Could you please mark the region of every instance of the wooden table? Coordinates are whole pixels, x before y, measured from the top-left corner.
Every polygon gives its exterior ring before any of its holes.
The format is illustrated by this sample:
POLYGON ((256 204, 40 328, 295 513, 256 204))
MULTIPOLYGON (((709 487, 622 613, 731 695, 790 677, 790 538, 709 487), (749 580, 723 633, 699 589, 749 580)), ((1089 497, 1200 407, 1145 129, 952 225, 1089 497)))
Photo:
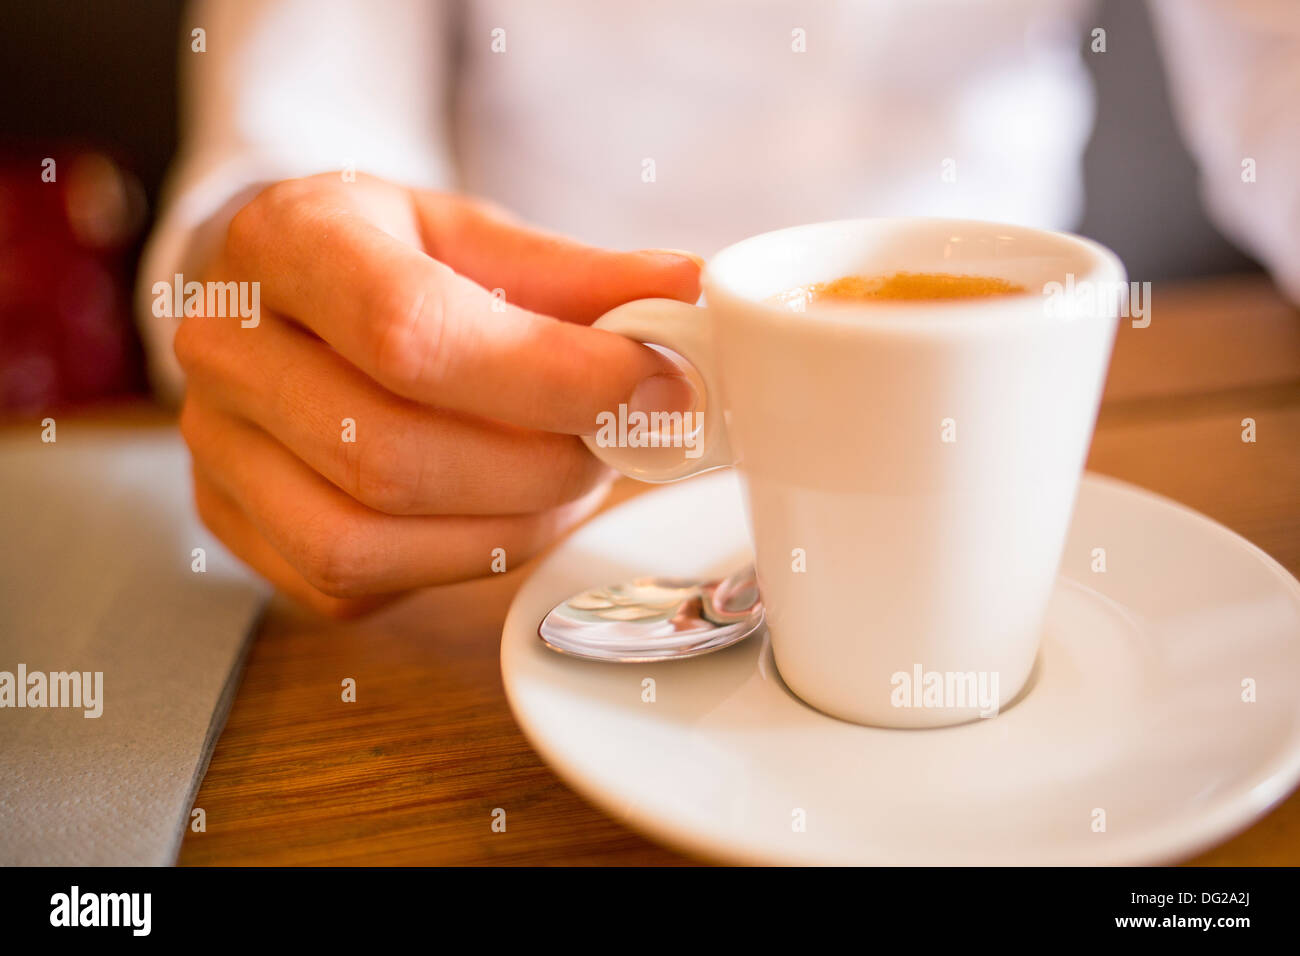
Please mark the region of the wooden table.
MULTIPOLYGON (((547 768, 525 742, 508 711, 499 670, 499 633, 510 599, 530 570, 525 566, 506 575, 423 593, 361 622, 337 623, 316 619, 278 600, 272 604, 254 644, 240 689, 196 800, 207 814, 207 832, 188 834, 180 855, 182 864, 677 864, 691 861, 634 833, 579 798, 547 768), (508 832, 492 833, 491 811, 497 806, 508 810, 508 832), (357 703, 340 703, 340 680, 356 678, 357 703)), ((1123 321, 1088 466, 1182 501, 1225 524, 1269 552, 1293 573, 1300 573, 1300 313, 1286 305, 1265 279, 1249 276, 1155 287, 1150 327, 1138 330, 1123 321), (1241 442, 1241 420, 1255 419, 1258 442, 1241 442)), ((1249 830, 1190 862, 1217 865, 1300 865, 1300 796, 1297 792, 1249 830)), ((641 490, 630 482, 616 488, 613 503, 641 490)))

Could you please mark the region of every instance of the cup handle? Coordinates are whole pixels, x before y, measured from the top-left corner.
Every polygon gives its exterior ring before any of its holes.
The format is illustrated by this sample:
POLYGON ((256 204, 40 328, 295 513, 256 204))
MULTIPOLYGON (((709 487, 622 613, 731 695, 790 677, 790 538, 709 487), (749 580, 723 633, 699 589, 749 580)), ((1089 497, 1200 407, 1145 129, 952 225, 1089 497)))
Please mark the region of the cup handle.
POLYGON ((644 344, 660 346, 677 353, 690 363, 703 386, 696 403, 696 412, 703 411, 702 423, 692 436, 695 451, 688 447, 644 448, 621 445, 608 440, 618 433, 619 410, 611 410, 604 422, 615 426, 613 432, 607 427, 595 435, 582 437, 587 446, 598 459, 626 475, 645 482, 658 483, 673 481, 706 471, 734 464, 735 460, 728 441, 709 325, 708 309, 671 299, 658 298, 639 300, 624 304, 603 315, 592 326, 620 334, 644 344))

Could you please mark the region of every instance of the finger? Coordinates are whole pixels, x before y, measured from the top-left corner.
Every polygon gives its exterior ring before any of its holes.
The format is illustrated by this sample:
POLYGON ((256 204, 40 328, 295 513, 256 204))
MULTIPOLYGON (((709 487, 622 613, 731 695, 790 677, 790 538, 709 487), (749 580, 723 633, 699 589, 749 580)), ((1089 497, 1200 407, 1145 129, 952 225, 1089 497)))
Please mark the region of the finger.
POLYGON ((348 619, 368 612, 400 596, 395 594, 343 599, 325 594, 314 587, 272 547, 235 503, 202 471, 194 469, 195 505, 201 519, 234 555, 295 601, 329 617, 348 619))
POLYGON ((273 315, 264 314, 257 328, 243 329, 234 324, 189 319, 179 329, 174 343, 192 393, 258 425, 333 484, 367 506, 389 514, 510 514, 542 511, 582 497, 611 476, 576 436, 527 429, 431 408, 388 393, 319 340, 273 315))
POLYGON ((489 290, 502 289, 506 299, 525 309, 587 325, 616 306, 635 299, 664 297, 694 303, 698 297, 702 260, 693 254, 668 250, 625 252, 593 247, 553 233, 523 225, 495 207, 462 197, 430 191, 415 191, 414 200, 427 251, 435 258, 489 290))
POLYGON ((694 396, 676 366, 654 350, 613 333, 557 320, 496 299, 484 288, 348 210, 301 194, 290 183, 270 188, 237 214, 229 230, 227 253, 242 275, 253 275, 261 284, 261 304, 303 323, 390 391, 414 400, 504 420, 520 426, 574 434, 594 434, 599 416, 626 402, 631 410, 689 410, 694 396), (646 394, 655 395, 655 406, 647 407, 646 394))
POLYGON ((313 587, 333 597, 351 597, 392 592, 474 578, 522 562, 598 506, 603 489, 567 505, 538 514, 505 516, 390 516, 371 510, 334 487, 259 429, 187 397, 181 416, 181 428, 196 463, 247 515, 257 529, 313 587))

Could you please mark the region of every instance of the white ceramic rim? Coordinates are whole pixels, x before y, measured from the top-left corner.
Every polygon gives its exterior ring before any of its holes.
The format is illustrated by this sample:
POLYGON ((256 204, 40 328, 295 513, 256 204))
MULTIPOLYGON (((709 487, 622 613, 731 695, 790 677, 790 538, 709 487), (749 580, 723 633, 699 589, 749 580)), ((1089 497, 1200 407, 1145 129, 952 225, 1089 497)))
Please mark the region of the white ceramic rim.
MULTIPOLYGON (((742 269, 743 260, 763 245, 778 241, 812 241, 827 232, 856 228, 878 232, 928 225, 937 232, 1004 233, 1017 238, 1041 240, 1061 247, 1063 251, 1085 257, 1090 264, 1086 274, 1076 276, 1076 282, 1108 286, 1127 283, 1126 270, 1117 255, 1099 243, 1075 234, 983 220, 930 217, 885 217, 837 220, 790 227, 752 236, 722 249, 707 263, 700 280, 706 301, 745 310, 756 320, 789 328, 811 322, 866 331, 898 331, 923 335, 936 331, 952 334, 954 327, 970 332, 1005 332, 1008 326, 1030 321, 1037 323, 1076 321, 1080 316, 1078 312, 1049 316, 1041 288, 1011 295, 943 300, 873 302, 860 305, 811 305, 799 313, 748 294, 734 275, 742 269), (922 311, 925 321, 917 322, 922 311)), ((1114 317, 1099 310, 1096 315, 1083 317, 1104 320, 1114 317)))

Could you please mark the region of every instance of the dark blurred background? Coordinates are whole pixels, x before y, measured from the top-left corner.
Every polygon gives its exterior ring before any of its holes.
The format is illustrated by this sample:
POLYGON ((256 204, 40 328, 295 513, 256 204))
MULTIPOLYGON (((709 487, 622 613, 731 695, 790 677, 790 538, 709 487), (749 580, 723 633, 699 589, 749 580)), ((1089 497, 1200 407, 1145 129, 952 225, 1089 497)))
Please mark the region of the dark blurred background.
MULTIPOLYGON (((169 158, 176 146, 175 70, 184 6, 179 0, 67 0, 53 3, 27 3, 0 1, 0 93, 5 99, 0 128, 0 409, 22 412, 137 393, 144 389, 140 350, 128 312, 131 280, 169 158), (58 159, 58 189, 40 190, 36 176, 43 156, 58 159), (34 321, 52 308, 59 312, 59 322, 34 321), (48 224, 33 234, 34 221, 48 224)), ((1102 0, 1093 21, 1107 30, 1107 53, 1083 55, 1094 76, 1097 95, 1096 128, 1085 159, 1087 211, 1079 231, 1115 249, 1136 278, 1161 279, 1257 269, 1208 223, 1196 192, 1196 172, 1173 124, 1164 77, 1145 5, 1129 0, 1102 0)))

